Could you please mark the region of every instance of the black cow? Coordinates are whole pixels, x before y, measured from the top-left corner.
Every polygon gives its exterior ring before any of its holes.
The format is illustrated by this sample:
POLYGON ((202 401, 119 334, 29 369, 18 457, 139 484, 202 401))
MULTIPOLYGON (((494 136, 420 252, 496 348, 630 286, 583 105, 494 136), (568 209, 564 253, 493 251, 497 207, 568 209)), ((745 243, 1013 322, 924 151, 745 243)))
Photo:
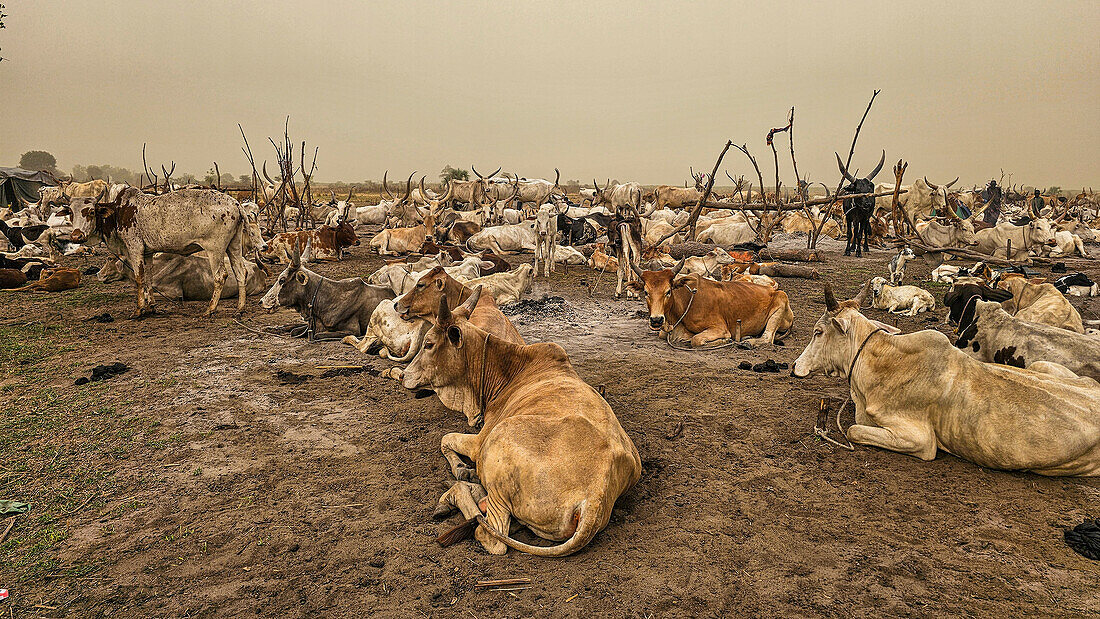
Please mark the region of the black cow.
POLYGON ((558 214, 557 226, 560 234, 559 244, 576 246, 594 242, 613 221, 610 216, 597 213, 574 219, 564 214, 558 214))
POLYGON ((943 302, 949 309, 948 317, 951 323, 959 325, 960 331, 967 326, 962 323, 971 321, 976 300, 1003 302, 1013 297, 1010 292, 982 284, 963 283, 954 285, 944 296, 943 302))
POLYGON ((49 226, 42 224, 22 227, 14 226, 10 226, 2 220, 0 220, 0 230, 7 239, 11 247, 11 251, 17 251, 27 244, 36 241, 49 226))
MULTIPOLYGON (((870 220, 873 215, 875 207, 875 199, 872 195, 855 198, 847 198, 843 200, 843 208, 847 229, 847 243, 844 255, 850 255, 854 247, 857 257, 862 257, 862 251, 869 251, 868 240, 871 235, 871 227, 870 220)), ((858 179, 853 177, 846 169, 838 154, 836 156, 839 168, 843 177, 850 183, 842 188, 841 195, 848 194, 874 193, 875 187, 873 180, 884 165, 885 157, 885 150, 880 161, 871 173, 866 178, 858 179)))

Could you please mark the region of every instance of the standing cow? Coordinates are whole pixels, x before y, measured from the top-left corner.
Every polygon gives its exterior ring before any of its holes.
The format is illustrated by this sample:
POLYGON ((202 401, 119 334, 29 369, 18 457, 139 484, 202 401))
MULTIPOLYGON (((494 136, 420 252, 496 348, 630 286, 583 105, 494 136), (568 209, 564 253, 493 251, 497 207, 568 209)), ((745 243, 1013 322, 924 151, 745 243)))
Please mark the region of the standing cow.
MULTIPOLYGON (((875 207, 875 199, 869 195, 864 197, 848 198, 843 199, 843 207, 847 228, 847 244, 844 254, 849 256, 854 248, 857 257, 862 257, 862 251, 867 251, 871 230, 870 220, 873 215, 875 207)), ((842 193, 853 194, 873 193, 875 189, 873 180, 884 165, 885 157, 884 150, 880 161, 867 177, 859 179, 853 177, 844 166, 838 154, 836 156, 839 168, 843 177, 850 183, 842 188, 842 193)))
POLYGON ((71 240, 83 244, 104 242, 110 251, 122 258, 134 268, 137 294, 138 317, 153 310, 155 305, 150 299, 151 278, 146 274, 145 257, 155 252, 190 255, 204 250, 213 280, 213 293, 205 315, 209 316, 216 308, 228 273, 224 265, 224 257, 228 258, 238 285, 238 313, 245 308, 247 274, 243 254, 245 244, 250 240, 256 248, 263 249, 265 245, 257 227, 249 225, 247 212, 234 198, 215 190, 187 189, 151 197, 132 187, 127 187, 110 203, 101 203, 105 190, 93 201, 74 202, 72 206, 73 229, 71 240))

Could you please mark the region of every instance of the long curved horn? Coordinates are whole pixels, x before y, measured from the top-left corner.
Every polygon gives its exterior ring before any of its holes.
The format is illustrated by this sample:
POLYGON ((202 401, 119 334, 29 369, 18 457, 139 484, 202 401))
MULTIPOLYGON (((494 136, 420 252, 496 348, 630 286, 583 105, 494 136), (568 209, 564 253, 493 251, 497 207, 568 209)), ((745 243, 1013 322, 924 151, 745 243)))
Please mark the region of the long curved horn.
POLYGON ((427 203, 429 198, 427 192, 425 188, 424 183, 426 176, 422 176, 419 182, 418 186, 420 193, 422 199, 427 203))
POLYGON ((839 168, 844 178, 850 182, 855 182, 855 180, 849 173, 845 167, 838 154, 834 153, 836 157, 839 168))
POLYGON ((394 195, 388 190, 388 184, 387 180, 388 170, 384 172, 384 175, 382 187, 384 192, 388 197, 391 201, 395 199, 394 195))
POLYGON ((559 184, 560 178, 560 172, 557 167, 555 169, 556 176, 555 180, 554 187, 559 188, 560 188, 559 184))
POLYGON ((925 182, 929 187, 930 188, 934 190, 938 190, 939 186, 932 183, 928 180, 926 176, 924 177, 923 177, 925 182))
POLYGON ((597 195, 599 195, 601 191, 599 186, 595 179, 593 179, 593 183, 595 191, 596 191, 597 195))
POLYGON ((833 312, 837 310, 839 306, 839 304, 836 299, 830 283, 826 282, 824 286, 824 294, 827 312, 833 312))
POLYGON ((681 259, 672 272, 672 277, 675 278, 681 271, 684 267, 686 263, 686 257, 681 259))
POLYGON ((879 162, 866 179, 869 181, 873 180, 881 170, 884 164, 885 160, 885 150, 883 150, 882 155, 879 162))
POLYGON ((267 181, 269 184, 273 185, 275 184, 266 171, 266 159, 263 163, 262 168, 262 172, 264 177, 267 181))
POLYGON ((472 170, 478 178, 484 180, 485 177, 478 172, 475 167, 471 165, 472 170))
POLYGON ((638 277, 641 278, 643 277, 643 271, 636 265, 632 262, 631 261, 630 266, 631 268, 638 277))
POLYGON ((486 181, 492 178, 501 171, 502 167, 498 167, 497 170, 492 173, 486 177, 486 181))
POLYGON ((478 303, 483 291, 483 285, 479 284, 473 290, 468 298, 460 306, 455 309, 456 314, 462 313, 463 317, 468 317, 472 312, 478 303))
POLYGON ((334 190, 330 189, 330 194, 332 203, 336 203, 337 201, 335 197, 335 195, 334 190))
POLYGON ((448 180, 446 183, 447 188, 445 193, 439 200, 439 204, 446 204, 453 197, 454 184, 448 180))
POLYGON ((953 186, 958 181, 960 177, 956 177, 956 179, 945 185, 945 188, 949 188, 953 186))
POLYGON ((406 202, 409 198, 411 194, 411 180, 416 173, 415 171, 409 175, 406 185, 406 192, 400 202, 406 202))

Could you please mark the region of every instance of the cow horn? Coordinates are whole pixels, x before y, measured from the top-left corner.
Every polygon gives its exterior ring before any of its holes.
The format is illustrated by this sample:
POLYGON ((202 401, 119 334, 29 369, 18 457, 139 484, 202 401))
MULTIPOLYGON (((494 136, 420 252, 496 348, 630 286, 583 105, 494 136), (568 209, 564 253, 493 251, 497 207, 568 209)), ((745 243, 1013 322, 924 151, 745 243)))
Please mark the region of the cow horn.
POLYGON ((487 180, 491 179, 492 178, 501 171, 502 167, 498 167, 497 170, 490 174, 486 179, 487 180))
POLYGON ((938 190, 939 186, 932 183, 928 180, 926 176, 924 178, 925 183, 930 187, 928 188, 930 188, 934 190, 938 190))
POLYGON ((416 172, 415 172, 411 173, 407 180, 406 187, 406 192, 404 196, 401 200, 402 203, 408 200, 411 194, 411 180, 416 172))
POLYGON ((453 195, 454 185, 449 179, 446 183, 446 193, 438 200, 442 204, 446 204, 450 200, 453 195))
POLYGON ((424 185, 424 183, 426 176, 422 176, 419 182, 418 186, 420 193, 422 199, 426 202, 428 201, 428 195, 424 185))
POLYGON ((273 185, 275 184, 266 171, 266 160, 265 160, 262 165, 262 172, 264 177, 267 181, 269 184, 273 185))
POLYGON ((388 170, 384 172, 383 184, 382 185, 383 190, 390 200, 394 200, 394 196, 388 189, 388 185, 387 180, 388 170))
POLYGON ((869 181, 873 180, 881 170, 884 164, 885 160, 885 150, 883 150, 882 155, 879 162, 866 179, 869 181))
POLYGON ((949 188, 953 186, 958 181, 960 177, 956 177, 956 179, 955 179, 946 185, 945 188, 949 188))
POLYGON ((437 324, 441 326, 448 324, 452 321, 452 314, 448 302, 446 293, 441 295, 438 311, 437 324))
POLYGON ((672 277, 675 278, 681 271, 684 267, 686 263, 686 257, 681 259, 672 272, 672 277))
POLYGON ((844 178, 850 182, 855 182, 855 180, 848 172, 840 158, 839 154, 835 153, 836 157, 839 168, 844 178))
POLYGON ((330 190, 331 202, 335 204, 337 202, 334 191, 330 187, 330 190))
POLYGON ((857 305, 857 307, 862 307, 864 304, 871 287, 871 282, 872 281, 868 280, 858 294, 852 299, 857 305))
POLYGON ((638 277, 641 278, 643 277, 643 271, 636 265, 632 262, 631 261, 630 266, 631 268, 638 277))
POLYGON ((560 172, 558 168, 555 168, 555 171, 556 175, 555 180, 554 187, 560 188, 559 186, 560 176, 560 172))
POLYGON ((593 181, 594 188, 598 195, 600 193, 600 189, 598 184, 594 178, 593 181))
POLYGON ((350 204, 352 198, 353 188, 349 186, 349 190, 348 195, 346 202, 350 204))
POLYGON ((470 295, 455 311, 456 314, 460 314, 463 318, 468 318, 478 303, 483 291, 483 286, 480 284, 474 288, 470 295))
POLYGON ((475 167, 471 165, 472 170, 479 179, 484 179, 485 177, 478 172, 475 167))
POLYGON ((827 311, 832 312, 836 311, 839 306, 834 294, 830 283, 826 282, 824 286, 824 294, 827 311))

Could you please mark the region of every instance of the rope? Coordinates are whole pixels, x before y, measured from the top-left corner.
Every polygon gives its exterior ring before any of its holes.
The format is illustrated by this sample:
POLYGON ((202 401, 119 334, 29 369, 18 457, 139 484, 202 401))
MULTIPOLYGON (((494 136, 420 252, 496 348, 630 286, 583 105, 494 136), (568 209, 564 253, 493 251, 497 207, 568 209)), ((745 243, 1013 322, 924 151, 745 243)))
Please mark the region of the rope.
POLYGON ((866 336, 857 351, 849 367, 847 381, 849 387, 848 395, 836 412, 835 423, 838 430, 845 442, 841 443, 833 439, 828 435, 829 431, 825 426, 827 414, 824 398, 821 401, 818 418, 814 428, 815 435, 832 444, 850 451, 855 451, 854 445, 846 437, 846 432, 840 421, 841 414, 851 401, 851 375, 857 360, 872 336, 878 332, 886 330, 879 326, 866 336))

